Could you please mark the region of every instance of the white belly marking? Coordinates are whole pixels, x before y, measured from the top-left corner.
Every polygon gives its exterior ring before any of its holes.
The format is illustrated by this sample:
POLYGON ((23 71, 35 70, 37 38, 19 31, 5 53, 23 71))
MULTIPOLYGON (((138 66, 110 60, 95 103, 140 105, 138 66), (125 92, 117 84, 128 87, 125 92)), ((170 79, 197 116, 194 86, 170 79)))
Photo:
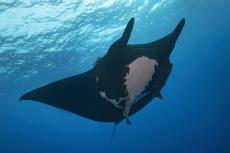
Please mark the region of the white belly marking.
POLYGON ((122 109, 121 105, 120 107, 119 104, 121 101, 126 99, 126 97, 122 98, 119 98, 118 102, 117 100, 108 98, 105 92, 100 91, 100 95, 104 98, 109 102, 111 103, 116 107, 122 109))
POLYGON ((124 84, 125 85, 128 92, 128 95, 130 99, 129 103, 133 103, 135 102, 135 98, 141 95, 141 92, 143 92, 150 81, 151 81, 155 71, 155 66, 159 65, 158 64, 158 62, 156 60, 148 58, 148 57, 143 56, 139 58, 138 58, 128 65, 127 65, 129 68, 129 73, 127 73, 125 78, 126 80, 124 84))
MULTIPOLYGON (((126 89, 128 93, 127 97, 120 97, 118 100, 114 99, 108 98, 106 92, 102 91, 99 92, 100 96, 104 98, 109 102, 113 104, 115 107, 123 109, 122 108, 119 104, 121 101, 125 100, 126 102, 125 106, 125 110, 129 111, 133 104, 145 96, 148 93, 143 93, 141 96, 141 94, 152 79, 152 77, 154 74, 155 70, 155 66, 159 65, 158 64, 158 63, 155 59, 151 59, 147 57, 143 56, 139 58, 138 58, 128 65, 126 66, 129 67, 129 73, 126 74, 125 79, 124 85, 126 86, 126 89)), ((98 83, 99 78, 96 75, 96 82, 98 83)))

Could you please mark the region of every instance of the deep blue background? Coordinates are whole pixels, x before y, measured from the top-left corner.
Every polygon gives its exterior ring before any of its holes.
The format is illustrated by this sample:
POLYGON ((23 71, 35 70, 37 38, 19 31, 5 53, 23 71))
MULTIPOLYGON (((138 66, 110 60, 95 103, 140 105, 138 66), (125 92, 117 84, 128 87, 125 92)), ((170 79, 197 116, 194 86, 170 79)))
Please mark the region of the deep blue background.
POLYGON ((185 1, 181 0, 135 1, 129 1, 130 5, 126 5, 126 1, 116 1, 103 8, 99 9, 104 2, 100 2, 81 8, 81 1, 74 2, 60 1, 37 1, 25 3, 13 0, 0 2, 0 94, 0 153, 7 153, 21 152, 28 153, 44 152, 67 153, 77 153, 128 152, 137 153, 141 152, 150 153, 230 153, 230 147, 230 64, 230 3, 226 0, 215 1, 211 0, 191 0, 185 1), (92 63, 97 57, 105 54, 109 45, 119 37, 126 23, 133 15, 136 20, 130 43, 145 43, 159 38, 169 33, 176 25, 182 17, 186 17, 186 25, 177 43, 171 58, 173 65, 173 70, 162 92, 164 100, 155 99, 146 107, 131 118, 133 125, 129 126, 123 122, 118 125, 117 130, 112 142, 107 144, 113 129, 113 124, 96 122, 72 114, 40 103, 30 101, 26 102, 19 102, 18 97, 27 91, 55 80, 85 71, 92 67, 92 63), (57 16, 53 16, 49 19, 39 17, 48 15, 54 11, 65 12, 57 16), (151 8, 158 3, 158 7, 151 12, 151 8), (68 14, 78 13, 81 15, 74 17, 68 14), (51 5, 56 9, 45 11, 51 5), (67 7, 57 7, 65 3, 67 7), (44 23, 45 28, 40 26, 44 23), (52 51, 60 49, 60 51, 52 51))

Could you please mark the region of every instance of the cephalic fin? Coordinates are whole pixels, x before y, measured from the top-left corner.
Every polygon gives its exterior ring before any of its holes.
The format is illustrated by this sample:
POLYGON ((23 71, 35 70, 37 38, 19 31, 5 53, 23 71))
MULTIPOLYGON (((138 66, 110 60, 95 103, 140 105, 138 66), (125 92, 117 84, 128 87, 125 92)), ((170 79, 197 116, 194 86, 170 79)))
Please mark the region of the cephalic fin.
POLYGON ((121 39, 124 44, 128 44, 127 43, 129 39, 133 28, 134 22, 135 19, 133 18, 131 18, 126 26, 126 27, 122 35, 121 39))
POLYGON ((134 18, 131 18, 126 26, 126 27, 120 39, 119 39, 113 43, 109 49, 108 53, 106 54, 114 55, 119 54, 120 56, 120 54, 125 46, 126 46, 128 42, 133 28, 134 22, 134 18))
POLYGON ((174 30, 171 35, 172 35, 174 43, 175 42, 176 42, 185 24, 185 19, 184 18, 182 19, 181 20, 174 30))

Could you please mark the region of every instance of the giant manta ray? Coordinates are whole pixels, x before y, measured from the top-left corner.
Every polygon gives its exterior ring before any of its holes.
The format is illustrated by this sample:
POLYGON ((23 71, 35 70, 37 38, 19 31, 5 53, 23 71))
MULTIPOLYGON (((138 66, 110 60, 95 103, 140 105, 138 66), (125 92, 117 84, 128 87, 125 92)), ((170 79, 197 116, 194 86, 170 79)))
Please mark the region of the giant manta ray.
POLYGON ((57 81, 31 91, 23 95, 19 100, 32 100, 41 102, 58 108, 63 109, 92 120, 104 122, 113 122, 118 123, 124 119, 130 124, 131 123, 128 118, 130 115, 134 114, 140 110, 154 98, 157 97, 162 98, 160 91, 164 85, 171 71, 172 67, 169 57, 182 30, 185 23, 185 19, 181 20, 173 32, 158 40, 147 44, 138 44, 132 45, 128 43, 134 23, 134 18, 131 18, 126 27, 120 39, 111 45, 107 53, 97 61, 94 67, 90 70, 84 73, 57 81))

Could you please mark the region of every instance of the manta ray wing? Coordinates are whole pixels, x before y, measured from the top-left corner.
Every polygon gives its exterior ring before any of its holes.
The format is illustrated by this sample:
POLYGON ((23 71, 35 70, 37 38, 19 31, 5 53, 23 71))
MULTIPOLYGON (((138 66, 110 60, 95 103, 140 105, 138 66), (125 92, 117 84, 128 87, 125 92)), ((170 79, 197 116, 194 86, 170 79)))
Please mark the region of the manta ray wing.
POLYGON ((40 102, 62 109, 66 110, 79 115, 93 120, 107 122, 118 122, 121 118, 121 111, 108 102, 98 94, 99 92, 97 87, 95 74, 94 69, 90 70, 90 71, 74 76, 57 81, 36 89, 29 92, 23 95, 19 100, 32 100, 40 102))

